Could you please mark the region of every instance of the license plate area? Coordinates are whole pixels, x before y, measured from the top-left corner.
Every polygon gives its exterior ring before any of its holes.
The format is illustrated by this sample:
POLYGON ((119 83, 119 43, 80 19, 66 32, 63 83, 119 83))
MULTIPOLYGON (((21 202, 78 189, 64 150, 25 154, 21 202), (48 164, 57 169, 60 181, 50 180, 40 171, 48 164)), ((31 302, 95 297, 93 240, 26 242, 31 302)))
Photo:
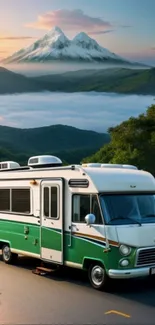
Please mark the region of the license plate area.
POLYGON ((151 267, 153 268, 150 268, 150 275, 155 275, 155 267, 151 267))

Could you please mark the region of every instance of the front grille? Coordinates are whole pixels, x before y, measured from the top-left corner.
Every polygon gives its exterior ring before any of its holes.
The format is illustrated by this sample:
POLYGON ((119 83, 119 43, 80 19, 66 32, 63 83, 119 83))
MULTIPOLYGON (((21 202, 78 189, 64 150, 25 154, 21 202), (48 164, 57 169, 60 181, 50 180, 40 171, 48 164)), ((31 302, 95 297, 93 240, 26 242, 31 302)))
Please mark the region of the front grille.
POLYGON ((155 248, 149 248, 147 249, 140 249, 137 253, 136 266, 146 266, 155 264, 155 248))

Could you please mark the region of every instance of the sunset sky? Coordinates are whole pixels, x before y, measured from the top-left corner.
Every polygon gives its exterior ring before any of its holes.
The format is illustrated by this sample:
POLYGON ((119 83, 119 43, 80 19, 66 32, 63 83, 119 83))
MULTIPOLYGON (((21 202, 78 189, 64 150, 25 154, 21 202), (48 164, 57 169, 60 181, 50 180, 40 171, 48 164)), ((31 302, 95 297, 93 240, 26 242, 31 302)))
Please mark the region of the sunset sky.
POLYGON ((4 58, 23 47, 25 47, 32 43, 38 38, 42 37, 50 29, 55 26, 59 26, 69 38, 73 38, 78 33, 82 31, 87 33, 98 41, 100 45, 118 54, 134 60, 155 65, 155 0, 66 0, 0 0, 0 58, 4 58))

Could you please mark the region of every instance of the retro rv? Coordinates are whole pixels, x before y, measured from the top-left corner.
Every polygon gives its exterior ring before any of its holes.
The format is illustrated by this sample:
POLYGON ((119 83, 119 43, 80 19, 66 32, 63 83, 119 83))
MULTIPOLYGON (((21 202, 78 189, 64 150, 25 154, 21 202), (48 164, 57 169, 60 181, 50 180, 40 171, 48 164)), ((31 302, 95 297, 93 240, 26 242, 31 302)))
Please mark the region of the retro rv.
POLYGON ((1 162, 0 167, 0 248, 2 252, 2 258, 5 263, 15 263, 17 256, 22 254, 33 257, 52 265, 65 266, 82 269, 88 272, 90 282, 93 288, 100 290, 107 288, 111 279, 121 279, 155 275, 155 179, 149 172, 138 170, 136 166, 111 164, 89 164, 63 166, 61 160, 54 156, 36 156, 28 159, 28 165, 23 167, 14 162, 1 162))

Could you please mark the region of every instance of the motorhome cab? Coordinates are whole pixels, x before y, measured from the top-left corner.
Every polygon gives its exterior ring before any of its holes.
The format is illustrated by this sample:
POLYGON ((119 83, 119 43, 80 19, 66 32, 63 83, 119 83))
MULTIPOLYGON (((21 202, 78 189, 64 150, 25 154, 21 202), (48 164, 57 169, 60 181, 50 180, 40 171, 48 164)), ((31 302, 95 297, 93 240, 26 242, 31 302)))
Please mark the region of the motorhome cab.
POLYGON ((21 167, 17 164, 12 162, 0 170, 0 246, 4 262, 9 263, 15 262, 16 255, 21 254, 38 258, 45 262, 59 265, 63 265, 88 271, 90 281, 92 286, 97 289, 105 289, 111 278, 121 279, 155 275, 155 179, 150 173, 138 170, 135 166, 125 165, 99 164, 88 164, 69 166, 63 166, 59 158, 52 156, 39 156, 30 158, 26 167, 21 167))

